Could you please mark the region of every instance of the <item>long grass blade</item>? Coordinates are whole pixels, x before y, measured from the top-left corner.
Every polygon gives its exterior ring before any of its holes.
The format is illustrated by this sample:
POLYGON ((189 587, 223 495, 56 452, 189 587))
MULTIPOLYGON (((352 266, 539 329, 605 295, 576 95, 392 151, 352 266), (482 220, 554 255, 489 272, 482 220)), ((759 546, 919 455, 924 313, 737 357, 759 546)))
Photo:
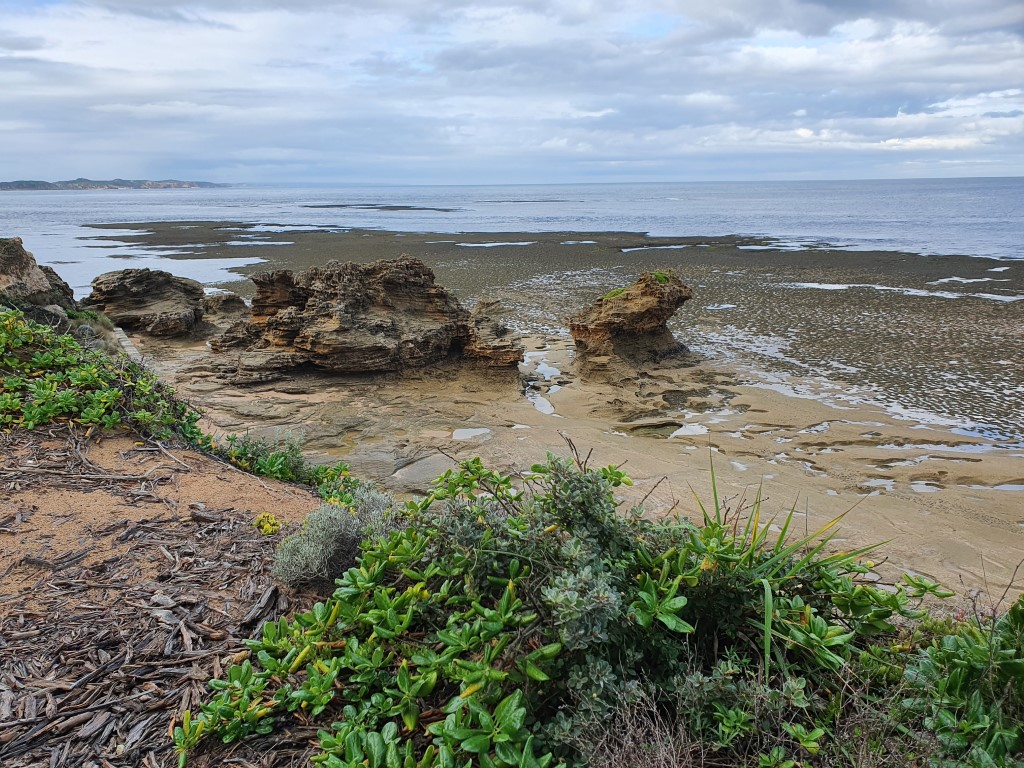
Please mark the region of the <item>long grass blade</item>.
POLYGON ((763 639, 764 674, 766 683, 769 676, 771 647, 772 643, 771 639, 773 615, 773 592, 770 582, 765 578, 760 579, 764 592, 764 616, 763 639))
POLYGON ((713 460, 713 451, 711 451, 709 445, 709 459, 711 480, 715 513, 715 522, 721 524, 722 522, 721 509, 713 460))

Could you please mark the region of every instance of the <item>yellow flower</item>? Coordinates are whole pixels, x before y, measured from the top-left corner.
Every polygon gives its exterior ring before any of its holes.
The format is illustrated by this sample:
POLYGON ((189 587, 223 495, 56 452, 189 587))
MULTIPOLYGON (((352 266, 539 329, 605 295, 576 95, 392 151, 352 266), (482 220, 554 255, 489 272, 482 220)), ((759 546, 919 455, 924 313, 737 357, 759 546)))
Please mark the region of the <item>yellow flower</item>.
POLYGON ((257 516, 254 522, 254 526, 264 535, 271 535, 277 533, 280 529, 282 524, 273 514, 264 512, 257 516))

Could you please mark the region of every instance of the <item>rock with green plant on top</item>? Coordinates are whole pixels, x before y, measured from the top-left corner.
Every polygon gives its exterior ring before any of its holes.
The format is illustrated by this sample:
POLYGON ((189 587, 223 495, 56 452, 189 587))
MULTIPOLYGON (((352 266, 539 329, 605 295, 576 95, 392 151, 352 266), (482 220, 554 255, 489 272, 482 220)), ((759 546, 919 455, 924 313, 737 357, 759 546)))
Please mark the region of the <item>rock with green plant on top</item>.
POLYGON ((686 351, 686 347, 675 339, 667 324, 669 320, 683 304, 692 297, 692 290, 683 283, 673 270, 644 272, 631 286, 614 289, 598 299, 589 307, 568 318, 569 328, 575 342, 579 358, 584 364, 597 358, 619 358, 637 364, 655 362, 686 351))

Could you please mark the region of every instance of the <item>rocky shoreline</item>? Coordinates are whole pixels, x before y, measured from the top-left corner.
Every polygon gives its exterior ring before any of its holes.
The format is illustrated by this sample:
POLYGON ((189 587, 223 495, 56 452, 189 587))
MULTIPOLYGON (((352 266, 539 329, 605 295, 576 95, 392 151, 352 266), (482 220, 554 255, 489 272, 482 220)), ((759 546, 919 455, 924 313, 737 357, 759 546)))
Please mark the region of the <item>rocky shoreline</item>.
MULTIPOLYGON (((608 297, 608 281, 627 271, 627 264, 590 274, 564 275, 556 293, 525 259, 494 260, 464 283, 485 282, 511 311, 502 321, 524 333, 524 353, 516 371, 485 369, 444 360, 441 364, 364 376, 313 369, 305 363, 274 380, 238 379, 238 368, 205 342, 237 321, 231 312, 205 314, 206 330, 188 339, 161 339, 140 331, 130 336, 151 365, 207 413, 207 429, 217 434, 250 432, 267 437, 298 436, 314 458, 349 460, 354 470, 400 494, 422 493, 433 478, 458 460, 478 456, 503 471, 523 471, 549 450, 564 453, 566 436, 602 464, 623 463, 636 481, 630 498, 644 500, 650 514, 697 514, 694 498, 710 499, 712 461, 721 494, 739 509, 759 491, 777 513, 794 507, 809 531, 846 512, 838 547, 888 540, 878 578, 889 578, 908 568, 961 589, 980 589, 997 596, 1012 578, 1024 536, 1020 507, 1022 446, 934 424, 849 396, 853 386, 794 370, 775 384, 725 357, 712 356, 692 343, 696 313, 714 313, 709 304, 727 286, 746 303, 754 299, 750 285, 765 285, 765 301, 794 297, 763 279, 764 265, 748 265, 742 275, 716 266, 721 257, 690 257, 686 273, 702 308, 685 307, 669 324, 676 341, 698 347, 696 353, 597 375, 583 364, 566 329, 567 307, 608 297), (534 275, 500 284, 493 274, 531 268, 534 275)), ((791 301, 792 323, 806 323, 810 312, 842 307, 831 290, 821 292, 831 303, 810 308, 791 301)), ((1020 311, 1014 304, 987 301, 1005 312, 992 315, 1010 328, 1020 311)), ((838 280, 825 264, 804 265, 800 276, 838 280)), ((925 296, 921 317, 952 300, 925 296)), ((867 290, 855 294, 858 314, 870 315, 867 290)), ((793 257, 771 255, 771 271, 782 272, 793 257)), ((924 276, 938 280, 950 267, 932 262, 924 276)), ((434 267, 450 276, 465 268, 450 262, 434 267)), ((644 254, 646 260, 687 252, 667 249, 644 254)), ((916 342, 919 348, 932 342, 924 325, 916 342)), ((986 306, 986 300, 964 296, 973 309, 986 306)), ((678 269, 679 257, 661 262, 678 269)), ((848 280, 858 279, 848 264, 848 280)))

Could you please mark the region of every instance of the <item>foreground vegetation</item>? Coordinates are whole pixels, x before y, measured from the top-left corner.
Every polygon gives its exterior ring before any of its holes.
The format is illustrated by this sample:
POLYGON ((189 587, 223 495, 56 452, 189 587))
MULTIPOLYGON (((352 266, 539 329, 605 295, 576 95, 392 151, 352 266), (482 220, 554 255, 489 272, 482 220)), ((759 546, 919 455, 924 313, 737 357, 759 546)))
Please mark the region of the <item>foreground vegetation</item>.
POLYGON ((517 483, 473 460, 439 477, 428 497, 400 507, 390 497, 350 477, 345 466, 309 467, 295 442, 274 445, 238 436, 218 446, 198 429, 198 415, 137 364, 104 355, 10 312, 0 314, 0 423, 9 428, 70 421, 94 428, 124 426, 159 439, 176 437, 259 473, 316 485, 325 504, 279 546, 274 573, 287 584, 333 585, 333 592, 311 610, 267 625, 248 643, 250 657, 210 684, 211 696, 196 713, 186 712, 171 729, 183 766, 191 753, 302 722, 320 724, 316 765, 351 768, 610 766, 1014 766, 1024 762, 1024 599, 999 616, 978 612, 960 619, 933 617, 921 600, 951 594, 923 578, 908 576, 892 588, 866 583, 871 549, 833 553, 827 545, 838 519, 811 536, 793 536, 790 515, 766 520, 758 498, 747 508, 731 508, 716 497, 699 509, 699 521, 645 519, 642 509, 624 510, 614 495, 630 479, 616 467, 592 468, 583 457, 548 457, 517 483))

